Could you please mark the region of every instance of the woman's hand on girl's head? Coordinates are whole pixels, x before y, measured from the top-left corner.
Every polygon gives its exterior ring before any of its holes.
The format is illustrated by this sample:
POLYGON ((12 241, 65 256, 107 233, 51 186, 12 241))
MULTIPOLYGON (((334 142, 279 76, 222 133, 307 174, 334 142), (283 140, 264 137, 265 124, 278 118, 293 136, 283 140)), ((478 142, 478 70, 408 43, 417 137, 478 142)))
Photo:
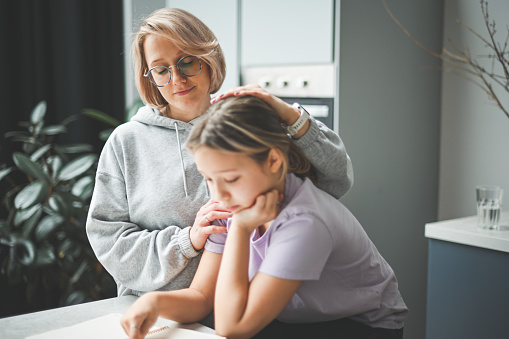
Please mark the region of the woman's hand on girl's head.
POLYGON ((157 292, 150 292, 142 296, 125 312, 120 321, 122 327, 130 339, 141 339, 145 337, 158 318, 159 314, 159 306, 157 300, 157 292))
POLYGON ((226 233, 226 226, 210 225, 215 220, 222 219, 226 219, 230 217, 231 213, 221 208, 221 204, 216 201, 210 200, 205 205, 201 207, 196 216, 195 221, 190 231, 190 241, 196 251, 201 250, 204 246, 207 239, 210 234, 219 233, 226 233))
POLYGON ((276 218, 279 212, 280 193, 275 189, 274 190, 258 196, 252 206, 237 211, 233 214, 232 223, 237 227, 241 227, 250 233, 259 226, 271 221, 276 218))
POLYGON ((231 89, 220 95, 211 100, 211 105, 219 101, 228 97, 235 96, 251 95, 261 99, 271 106, 285 124, 289 126, 296 122, 300 116, 300 112, 295 108, 291 105, 285 102, 279 98, 271 94, 258 85, 247 85, 243 86, 237 87, 231 89))

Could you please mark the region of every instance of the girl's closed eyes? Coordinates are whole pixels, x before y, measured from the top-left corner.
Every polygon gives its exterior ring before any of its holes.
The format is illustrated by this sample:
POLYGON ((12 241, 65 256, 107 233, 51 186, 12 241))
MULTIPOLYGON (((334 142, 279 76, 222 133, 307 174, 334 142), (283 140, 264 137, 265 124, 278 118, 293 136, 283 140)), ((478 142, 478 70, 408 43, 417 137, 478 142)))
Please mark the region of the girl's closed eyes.
POLYGON ((225 182, 228 183, 234 183, 241 177, 239 176, 237 177, 236 177, 232 179, 225 179, 225 182))

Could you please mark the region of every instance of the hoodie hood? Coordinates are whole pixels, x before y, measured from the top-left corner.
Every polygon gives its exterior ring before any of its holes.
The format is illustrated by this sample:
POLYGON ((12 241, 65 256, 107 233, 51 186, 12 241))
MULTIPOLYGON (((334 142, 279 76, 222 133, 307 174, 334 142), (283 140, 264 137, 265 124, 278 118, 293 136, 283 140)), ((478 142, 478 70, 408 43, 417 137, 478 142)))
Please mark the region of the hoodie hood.
POLYGON ((138 111, 130 120, 139 122, 148 125, 158 126, 164 128, 185 130, 189 129, 200 120, 202 119, 202 116, 196 118, 188 122, 177 120, 165 116, 157 109, 147 105, 142 107, 138 111))

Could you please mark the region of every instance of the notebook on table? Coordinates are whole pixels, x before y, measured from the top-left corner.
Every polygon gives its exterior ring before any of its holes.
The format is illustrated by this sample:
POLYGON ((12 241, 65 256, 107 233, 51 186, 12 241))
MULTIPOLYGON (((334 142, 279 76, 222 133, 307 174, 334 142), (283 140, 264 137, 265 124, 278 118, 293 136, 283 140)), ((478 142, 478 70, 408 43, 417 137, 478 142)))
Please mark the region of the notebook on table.
MULTIPOLYGON (((120 324, 121 314, 113 313, 71 326, 43 333, 28 337, 25 339, 66 339, 70 338, 77 339, 88 339, 92 338, 97 339, 124 339, 128 338, 120 324)), ((148 339, 215 339, 224 338, 214 334, 167 326, 155 326, 149 332, 146 337, 148 339)))

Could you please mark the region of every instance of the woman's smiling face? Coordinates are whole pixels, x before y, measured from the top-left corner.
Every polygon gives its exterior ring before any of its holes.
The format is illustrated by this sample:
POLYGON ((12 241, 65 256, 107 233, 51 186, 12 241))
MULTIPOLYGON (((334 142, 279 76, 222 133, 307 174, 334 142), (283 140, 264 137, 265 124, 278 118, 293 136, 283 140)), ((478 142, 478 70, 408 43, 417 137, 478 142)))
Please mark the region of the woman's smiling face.
MULTIPOLYGON (((171 80, 169 84, 163 87, 158 87, 158 89, 169 105, 169 112, 166 112, 171 118, 187 122, 192 120, 201 115, 207 110, 210 105, 210 74, 208 65, 202 62, 202 68, 199 74, 192 77, 188 77, 181 74, 176 66, 171 68, 171 80)), ((180 51, 170 40, 151 34, 146 37, 143 45, 144 53, 148 69, 157 66, 164 66, 169 67, 177 64, 179 60, 188 55, 180 51)))

